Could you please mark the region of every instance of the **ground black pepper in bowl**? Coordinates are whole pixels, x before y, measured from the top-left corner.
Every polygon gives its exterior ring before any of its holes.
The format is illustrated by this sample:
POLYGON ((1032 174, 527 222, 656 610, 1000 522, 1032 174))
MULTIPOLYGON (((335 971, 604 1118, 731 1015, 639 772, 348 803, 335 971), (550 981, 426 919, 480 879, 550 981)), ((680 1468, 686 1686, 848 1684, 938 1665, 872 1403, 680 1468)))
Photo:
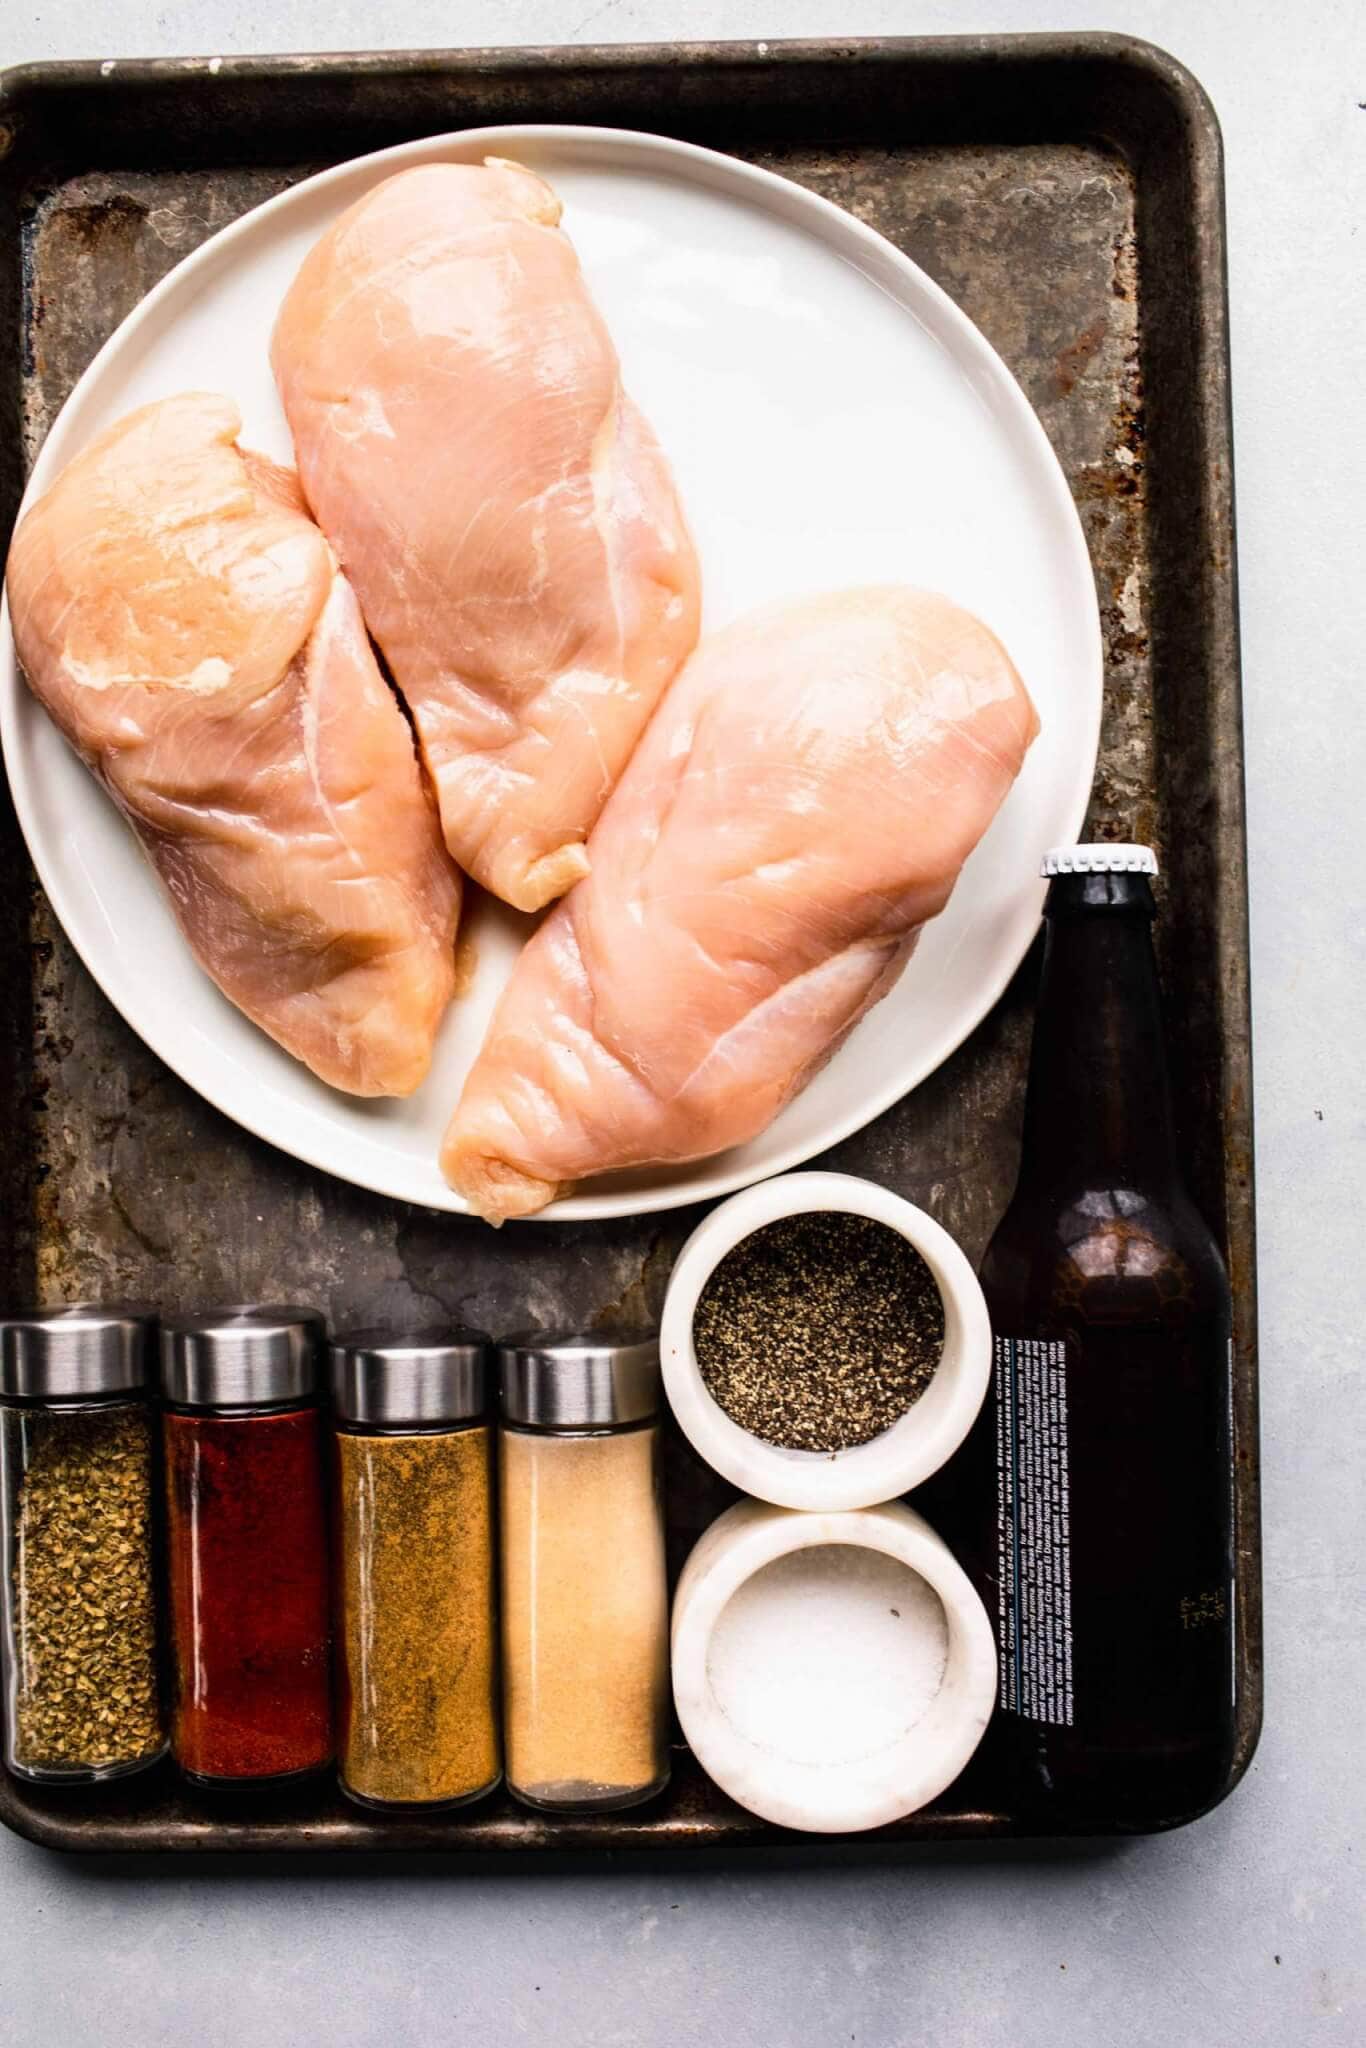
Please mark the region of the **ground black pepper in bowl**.
POLYGON ((749 1433, 777 1447, 831 1453, 868 1442, 893 1425, 924 1392, 941 1357, 945 1327, 943 1300, 926 1261, 900 1233, 874 1218, 838 1211, 812 1211, 780 1219, 753 1232, 720 1261, 700 1294, 693 1320, 693 1345, 703 1384, 726 1414, 749 1433))

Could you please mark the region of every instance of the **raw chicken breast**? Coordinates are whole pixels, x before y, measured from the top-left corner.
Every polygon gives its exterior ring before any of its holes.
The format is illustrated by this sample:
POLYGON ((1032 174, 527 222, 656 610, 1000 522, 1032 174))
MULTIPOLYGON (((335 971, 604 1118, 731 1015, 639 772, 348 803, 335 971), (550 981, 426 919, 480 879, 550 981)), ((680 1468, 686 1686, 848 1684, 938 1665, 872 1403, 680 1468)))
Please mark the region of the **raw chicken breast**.
POLYGON ((310 252, 287 296, 274 334, 272 360, 308 501, 355 587, 367 622, 414 717, 452 856, 485 887, 525 911, 542 907, 587 872, 584 842, 663 689, 697 640, 698 568, 666 463, 648 427, 622 389, 614 346, 589 296, 553 190, 517 164, 435 165, 398 173, 352 207, 310 252))
POLYGON ((1038 727, 1032 704, 1005 651, 981 623, 943 598, 900 588, 868 588, 762 611, 705 642, 669 693, 605 811, 591 842, 592 871, 531 939, 507 985, 446 1137, 442 1164, 449 1182, 488 1220, 535 1213, 582 1178, 611 1169, 698 1158, 754 1139, 831 1054, 859 1018, 895 984, 923 924, 944 908, 960 869, 1008 792, 1038 727))
POLYGON ((322 535, 303 511, 293 474, 237 448, 238 410, 225 398, 190 393, 134 411, 77 458, 20 524, 9 560, 8 591, 18 653, 33 690, 135 827, 199 961, 233 1003, 329 1084, 360 1095, 407 1095, 427 1073, 435 1032, 452 993, 460 881, 446 856, 405 717, 378 669, 353 595, 322 535))

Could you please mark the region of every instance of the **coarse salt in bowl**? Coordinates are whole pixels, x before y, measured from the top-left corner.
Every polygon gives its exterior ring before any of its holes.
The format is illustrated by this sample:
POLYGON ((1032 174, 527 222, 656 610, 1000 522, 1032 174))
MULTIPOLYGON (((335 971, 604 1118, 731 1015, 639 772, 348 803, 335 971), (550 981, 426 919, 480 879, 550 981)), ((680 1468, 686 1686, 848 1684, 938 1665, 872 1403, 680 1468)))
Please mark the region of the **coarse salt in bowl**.
POLYGON ((665 1388, 675 1416, 695 1449, 712 1467, 746 1493, 780 1507, 827 1511, 857 1509, 888 1501, 916 1487, 940 1468, 960 1445, 980 1410, 990 1377, 992 1346, 988 1311, 978 1280, 960 1247, 931 1216, 883 1186, 852 1176, 816 1171, 779 1177, 744 1190, 712 1211, 686 1241, 670 1276, 661 1322, 660 1353, 665 1388), (927 1387, 887 1429, 863 1443, 832 1451, 793 1450, 764 1440, 744 1428, 725 1412, 704 1384, 694 1345, 693 1324, 699 1298, 721 1261, 752 1233, 781 1218, 817 1212, 868 1216, 900 1233, 924 1259, 941 1296, 945 1324, 942 1351, 927 1387))
POLYGON ((923 1518, 901 1504, 830 1514, 796 1513, 751 1500, 729 1509, 703 1534, 681 1574, 672 1614, 672 1666, 675 1701, 684 1736, 704 1770, 732 1799, 775 1825, 812 1832, 847 1833, 882 1826, 917 1811, 951 1784, 975 1752, 993 1708, 996 1686, 995 1643, 988 1616, 961 1567, 923 1518))

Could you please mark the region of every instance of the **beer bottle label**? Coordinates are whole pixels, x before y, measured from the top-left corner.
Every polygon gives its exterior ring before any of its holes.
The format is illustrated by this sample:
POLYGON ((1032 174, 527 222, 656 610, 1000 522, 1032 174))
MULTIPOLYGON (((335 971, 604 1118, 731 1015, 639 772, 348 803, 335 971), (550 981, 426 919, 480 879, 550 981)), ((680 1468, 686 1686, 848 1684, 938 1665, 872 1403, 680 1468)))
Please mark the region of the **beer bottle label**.
POLYGON ((1062 1339, 996 1337, 994 1349, 998 1519, 998 1583, 999 1703, 1004 1710, 1042 1724, 1071 1726, 1074 1712, 1066 1344, 1062 1339))
POLYGON ((994 1346, 997 1608, 1000 1708, 1019 1721, 1073 1736, 1120 1756, 1147 1744, 1201 1739, 1227 1715, 1231 1698, 1232 1582, 1229 1537, 1231 1490, 1223 1317, 1192 1319, 1184 1328, 1085 1325, 1075 1331, 996 1336, 994 1346))

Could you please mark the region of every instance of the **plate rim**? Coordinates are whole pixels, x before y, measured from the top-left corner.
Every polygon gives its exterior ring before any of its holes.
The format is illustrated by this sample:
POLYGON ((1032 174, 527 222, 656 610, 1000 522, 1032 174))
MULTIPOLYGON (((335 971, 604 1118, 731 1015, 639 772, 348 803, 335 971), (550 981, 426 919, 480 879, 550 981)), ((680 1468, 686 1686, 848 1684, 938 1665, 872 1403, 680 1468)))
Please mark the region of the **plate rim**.
MULTIPOLYGON (((297 181, 219 229, 168 271, 108 336, 74 384, 38 451, 16 514, 15 527, 62 460, 62 422, 103 369, 106 359, 195 272, 221 260, 224 250, 272 216, 361 172, 405 161, 443 160, 443 152, 518 142, 568 148, 579 160, 692 165, 691 183, 755 198, 764 210, 801 229, 812 218, 827 228, 817 239, 865 253, 860 270, 874 282, 899 279, 898 303, 917 295, 936 317, 936 340, 951 336, 959 363, 975 362, 1005 402, 1066 535, 1067 572, 1085 594, 1086 666, 1092 685, 1086 731, 1077 758, 1085 768, 1065 810, 1070 838, 1080 834, 1093 785, 1103 713, 1104 646, 1090 550, 1060 460, 1023 388, 993 345, 951 296, 883 234, 811 188, 738 157, 656 132, 578 123, 489 123, 416 138, 344 160, 297 181)), ((595 1191, 559 1198, 525 1223, 572 1223, 658 1213, 722 1197, 809 1163, 863 1129, 937 1071, 989 1015, 1028 952, 1038 920, 1025 927, 1022 912, 994 975, 987 976, 961 1019, 930 1044, 913 1066, 870 1088, 853 1109, 825 1124, 818 1146, 798 1137, 758 1171, 723 1164, 738 1148, 655 1170, 670 1177, 644 1189, 610 1185, 619 1176, 605 1175, 595 1191)), ((252 1098, 231 1104, 206 1090, 156 1030, 150 1036, 106 986, 72 927, 66 893, 47 857, 17 726, 19 701, 28 693, 17 658, 5 592, 0 598, 4 667, 0 677, 0 740, 14 808, 35 871, 66 937, 99 990, 151 1052, 203 1100, 274 1149, 347 1184, 436 1213, 472 1216, 469 1202, 447 1187, 431 1202, 378 1172, 348 1171, 305 1137, 285 1141, 252 1112, 252 1098)), ((1030 893, 1041 910, 1045 886, 1040 879, 1030 893)))

